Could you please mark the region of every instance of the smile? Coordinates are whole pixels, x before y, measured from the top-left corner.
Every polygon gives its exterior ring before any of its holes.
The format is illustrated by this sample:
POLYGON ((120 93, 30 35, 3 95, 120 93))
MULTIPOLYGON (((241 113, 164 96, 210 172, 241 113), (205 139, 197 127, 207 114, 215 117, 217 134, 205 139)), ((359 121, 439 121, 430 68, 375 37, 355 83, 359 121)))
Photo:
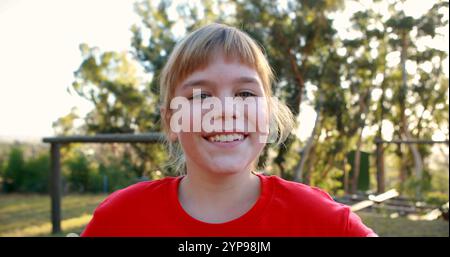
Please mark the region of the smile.
POLYGON ((243 134, 239 134, 235 133, 235 134, 222 135, 218 135, 207 137, 207 140, 211 142, 226 142, 241 141, 243 140, 245 136, 243 134))
POLYGON ((203 136, 204 139, 218 146, 234 146, 239 144, 243 142, 248 136, 248 134, 233 132, 235 133, 222 133, 211 135, 203 136))

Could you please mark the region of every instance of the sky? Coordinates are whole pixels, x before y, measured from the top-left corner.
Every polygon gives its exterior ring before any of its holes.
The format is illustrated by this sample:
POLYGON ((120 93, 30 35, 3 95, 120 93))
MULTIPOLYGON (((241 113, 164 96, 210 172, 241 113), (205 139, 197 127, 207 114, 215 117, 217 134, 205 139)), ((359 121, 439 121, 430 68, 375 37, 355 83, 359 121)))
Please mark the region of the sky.
MULTIPOLYGON (((74 79, 73 72, 77 69, 82 60, 78 45, 85 42, 90 46, 97 46, 102 51, 129 51, 131 35, 130 26, 139 23, 139 18, 133 11, 133 0, 107 1, 109 0, 0 0, 0 140, 15 140, 40 141, 42 137, 53 135, 52 122, 69 113, 73 107, 77 107, 80 114, 86 113, 93 107, 90 103, 76 95, 71 94, 67 91, 74 79)), ((312 130, 315 114, 312 107, 305 103, 301 107, 300 120, 309 122, 300 122, 301 126, 297 134, 305 140, 312 130)), ((428 9, 434 1, 408 0, 404 7, 408 15, 417 16, 428 9)), ((352 36, 348 30, 349 22, 346 15, 337 15, 336 20, 338 31, 341 35, 352 36)), ((347 9, 346 14, 364 8, 368 1, 361 1, 346 1, 347 9)), ((448 32, 444 42, 436 42, 448 52, 448 32)), ((389 123, 386 127, 389 131, 389 123)))
POLYGON ((0 139, 7 139, 34 140, 53 135, 52 122, 69 113, 75 105, 83 114, 92 108, 88 102, 78 96, 69 94, 66 90, 74 80, 73 72, 78 68, 82 60, 78 45, 84 42, 91 46, 97 46, 103 51, 113 50, 118 51, 126 51, 130 49, 131 25, 139 22, 139 17, 133 12, 133 0, 110 1, 106 0, 42 0, 38 1, 30 0, 0 0, 0 139))

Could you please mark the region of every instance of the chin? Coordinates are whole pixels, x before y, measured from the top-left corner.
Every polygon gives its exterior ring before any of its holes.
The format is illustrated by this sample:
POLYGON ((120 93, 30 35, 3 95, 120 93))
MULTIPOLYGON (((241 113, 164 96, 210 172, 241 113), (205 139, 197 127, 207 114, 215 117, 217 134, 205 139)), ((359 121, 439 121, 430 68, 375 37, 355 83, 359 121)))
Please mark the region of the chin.
POLYGON ((229 169, 225 168, 226 169, 222 168, 218 169, 217 168, 212 171, 216 174, 230 175, 235 174, 236 174, 243 171, 244 169, 245 168, 240 169, 236 169, 232 168, 229 169))
MULTIPOLYGON (((226 174, 230 175, 242 172, 247 169, 247 166, 237 165, 229 165, 233 163, 227 162, 228 163, 218 162, 214 162, 216 163, 211 163, 210 168, 209 170, 213 171, 216 174, 226 174)), ((241 163, 237 163, 236 161, 236 164, 243 164, 241 163)))

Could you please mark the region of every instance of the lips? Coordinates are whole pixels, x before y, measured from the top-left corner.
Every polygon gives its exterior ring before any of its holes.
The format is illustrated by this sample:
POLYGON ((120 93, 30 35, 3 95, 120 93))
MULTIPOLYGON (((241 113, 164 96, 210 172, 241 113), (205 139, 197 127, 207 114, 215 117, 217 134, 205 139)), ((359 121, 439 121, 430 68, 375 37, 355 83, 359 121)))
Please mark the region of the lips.
POLYGON ((244 135, 235 133, 231 134, 225 135, 218 135, 207 137, 208 141, 215 142, 228 142, 239 141, 244 139, 244 135))
POLYGON ((229 144, 235 142, 241 142, 245 140, 248 135, 248 133, 238 132, 221 132, 219 133, 212 133, 204 135, 203 134, 203 138, 212 143, 229 144))

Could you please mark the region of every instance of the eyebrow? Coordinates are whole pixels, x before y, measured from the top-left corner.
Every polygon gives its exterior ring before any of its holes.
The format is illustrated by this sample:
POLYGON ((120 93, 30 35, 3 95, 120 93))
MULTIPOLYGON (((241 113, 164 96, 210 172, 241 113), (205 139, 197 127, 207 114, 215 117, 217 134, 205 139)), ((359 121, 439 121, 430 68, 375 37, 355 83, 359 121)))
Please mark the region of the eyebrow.
POLYGON ((256 78, 251 77, 247 77, 243 76, 245 77, 240 77, 234 80, 233 79, 233 84, 239 84, 252 83, 259 84, 258 80, 254 79, 256 78))
POLYGON ((198 86, 207 85, 213 85, 216 83, 214 82, 209 80, 199 79, 200 80, 195 80, 189 81, 183 84, 182 87, 183 88, 198 86))
MULTIPOLYGON (((198 86, 209 86, 216 85, 216 83, 212 81, 203 79, 198 79, 200 80, 195 80, 189 81, 183 84, 182 87, 183 88, 198 86)), ((252 83, 259 84, 258 80, 252 77, 248 77, 244 76, 234 79, 232 82, 232 84, 241 84, 252 83)))

